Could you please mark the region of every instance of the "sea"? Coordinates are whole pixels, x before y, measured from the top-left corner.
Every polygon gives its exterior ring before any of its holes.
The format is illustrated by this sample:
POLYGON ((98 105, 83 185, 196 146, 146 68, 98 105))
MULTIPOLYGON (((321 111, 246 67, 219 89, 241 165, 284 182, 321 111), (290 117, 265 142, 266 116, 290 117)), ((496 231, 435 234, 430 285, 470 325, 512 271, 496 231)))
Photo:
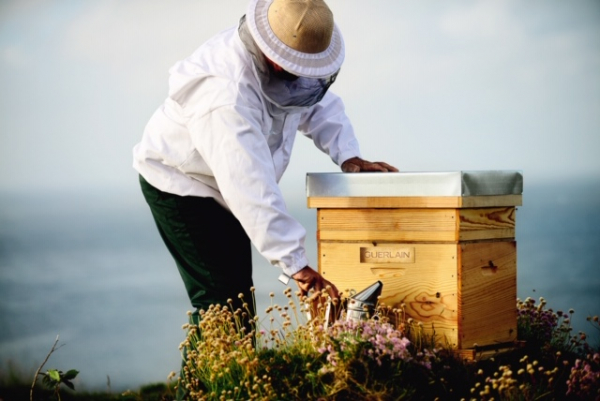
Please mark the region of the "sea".
MULTIPOLYGON (((0 190, 0 379, 10 372, 30 378, 46 357, 58 337, 58 347, 50 356, 43 369, 80 370, 75 383, 77 389, 121 391, 154 382, 165 382, 170 371, 178 371, 181 361, 179 345, 186 335, 181 326, 187 321, 186 312, 191 309, 174 263, 160 240, 146 204, 138 191, 64 191, 60 193, 8 192, 0 190)), ((600 312, 600 179, 525 185, 523 204, 517 210, 517 293, 520 298, 545 298, 554 310, 574 310, 572 322, 574 332, 585 331, 592 342, 599 343, 600 333, 585 319, 600 312)), ((279 272, 254 251, 254 277, 259 315, 272 302, 284 304, 283 287, 277 280, 279 272)), ((316 260, 316 211, 306 208, 304 198, 288 201, 288 208, 307 228, 307 249, 311 260, 316 260)))

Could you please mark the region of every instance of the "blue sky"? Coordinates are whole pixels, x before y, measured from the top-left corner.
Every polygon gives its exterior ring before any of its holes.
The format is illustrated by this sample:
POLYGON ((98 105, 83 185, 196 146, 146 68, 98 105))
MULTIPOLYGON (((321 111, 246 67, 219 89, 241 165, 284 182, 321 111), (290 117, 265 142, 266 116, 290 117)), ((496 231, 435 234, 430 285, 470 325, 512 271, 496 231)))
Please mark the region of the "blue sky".
MULTIPOLYGON (((366 159, 384 160, 405 171, 523 169, 526 184, 600 175, 600 5, 597 1, 398 1, 361 2, 353 0, 331 0, 329 4, 346 40, 347 58, 333 90, 343 97, 366 159)), ((166 95, 167 70, 176 60, 183 58, 214 33, 233 25, 245 11, 246 1, 162 0, 97 1, 5 0, 0 3, 0 80, 2 86, 0 132, 0 187, 6 190, 37 189, 110 188, 130 193, 137 191, 130 150, 139 139, 146 121, 166 95)), ((282 184, 285 193, 302 197, 306 171, 338 171, 326 156, 320 156, 307 140, 298 139, 294 158, 282 184)))

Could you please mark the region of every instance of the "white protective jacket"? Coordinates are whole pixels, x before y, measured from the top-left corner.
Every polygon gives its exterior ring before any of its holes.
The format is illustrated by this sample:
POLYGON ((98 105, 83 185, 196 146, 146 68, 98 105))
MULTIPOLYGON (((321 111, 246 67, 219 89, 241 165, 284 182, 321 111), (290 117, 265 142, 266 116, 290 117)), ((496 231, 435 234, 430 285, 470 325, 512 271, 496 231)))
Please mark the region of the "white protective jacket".
POLYGON ((360 155, 358 144, 340 98, 330 92, 317 104, 293 113, 286 113, 267 102, 261 94, 251 58, 234 27, 217 35, 202 45, 189 57, 175 64, 170 70, 168 97, 153 115, 145 128, 142 140, 133 149, 134 167, 150 184, 163 191, 183 196, 211 197, 230 210, 240 222, 253 244, 263 256, 290 276, 309 264, 304 248, 305 230, 287 211, 278 183, 289 162, 294 139, 297 131, 312 139, 318 148, 329 155, 338 166, 349 158, 360 155))

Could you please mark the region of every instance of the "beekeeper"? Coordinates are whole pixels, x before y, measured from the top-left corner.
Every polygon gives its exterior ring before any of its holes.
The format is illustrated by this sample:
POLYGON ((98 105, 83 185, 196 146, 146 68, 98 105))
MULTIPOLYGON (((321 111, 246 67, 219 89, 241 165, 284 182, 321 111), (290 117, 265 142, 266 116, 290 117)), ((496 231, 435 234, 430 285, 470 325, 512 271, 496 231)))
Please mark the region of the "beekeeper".
POLYGON ((384 162, 369 162, 361 159, 359 146, 341 100, 329 90, 340 70, 344 57, 344 42, 330 10, 322 0, 252 0, 237 26, 219 33, 202 45, 189 57, 176 63, 170 70, 168 97, 148 121, 141 142, 134 147, 134 168, 139 172, 141 187, 162 238, 175 260, 193 306, 200 309, 246 294, 246 301, 252 284, 251 242, 268 261, 283 270, 283 282, 287 276, 294 279, 303 293, 331 286, 330 294, 336 298, 339 293, 335 286, 310 267, 304 247, 305 230, 288 212, 278 183, 288 164, 297 130, 310 139, 345 172, 374 171, 398 171, 384 162))

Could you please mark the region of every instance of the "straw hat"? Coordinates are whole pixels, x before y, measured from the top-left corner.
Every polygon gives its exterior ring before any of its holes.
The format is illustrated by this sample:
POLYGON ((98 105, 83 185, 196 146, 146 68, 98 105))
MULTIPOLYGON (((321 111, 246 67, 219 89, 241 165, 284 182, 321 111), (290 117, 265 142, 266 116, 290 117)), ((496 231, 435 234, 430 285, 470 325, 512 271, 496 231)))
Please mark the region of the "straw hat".
POLYGON ((323 0, 251 0, 246 15, 246 19, 251 35, 263 53, 270 59, 292 74, 312 78, 325 78, 337 72, 340 68, 344 59, 344 45, 342 35, 333 20, 333 16, 330 10, 323 0))

